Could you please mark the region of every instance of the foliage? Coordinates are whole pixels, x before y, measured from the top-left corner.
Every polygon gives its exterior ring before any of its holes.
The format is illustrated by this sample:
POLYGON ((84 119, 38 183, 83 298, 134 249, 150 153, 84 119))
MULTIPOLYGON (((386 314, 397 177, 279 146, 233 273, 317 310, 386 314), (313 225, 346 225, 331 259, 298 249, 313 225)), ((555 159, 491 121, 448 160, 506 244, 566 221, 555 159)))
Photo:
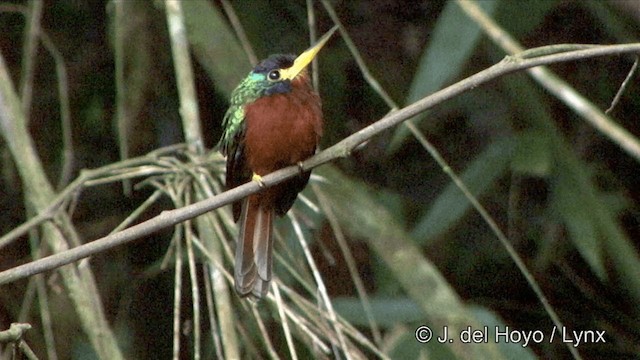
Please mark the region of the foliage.
MULTIPOLYGON (((343 161, 318 168, 292 212, 278 223, 275 271, 277 278, 270 299, 258 304, 237 298, 229 286, 235 226, 225 208, 94 256, 87 262, 0 286, 0 332, 15 322, 31 323, 19 349, 28 344, 39 358, 82 359, 106 356, 87 325, 93 318, 115 337, 124 358, 276 358, 559 358, 575 357, 560 340, 548 341, 554 325, 542 303, 548 301, 568 330, 605 330, 606 343, 586 343, 574 348, 585 358, 630 358, 640 352, 639 312, 640 292, 638 159, 586 121, 582 109, 547 91, 523 73, 511 75, 460 96, 411 120, 413 128, 402 126, 372 139, 343 161), (458 334, 468 328, 540 330, 547 341, 521 346, 522 342, 477 344, 416 342, 414 332, 424 325, 458 334), (449 175, 453 169, 504 232, 547 298, 534 293, 495 233, 449 175), (415 136, 416 131, 431 141, 449 164, 437 164, 415 136), (90 289, 81 297, 73 289, 74 268, 78 270, 76 289, 90 289)), ((35 145, 36 176, 28 176, 20 149, 29 147, 11 132, 19 123, 3 123, 2 206, 1 235, 40 215, 29 234, 0 245, 0 271, 56 251, 56 241, 87 242, 158 215, 162 210, 186 205, 222 192, 223 162, 216 150, 196 154, 180 145, 186 129, 170 36, 163 2, 35 1, 0 3, 0 52, 13 80, 2 84, 18 95, 25 121, 24 136, 35 145)), ((319 34, 333 25, 332 6, 369 69, 357 61, 346 39, 334 39, 319 55, 319 85, 326 121, 325 148, 395 109, 391 103, 408 104, 500 61, 506 53, 469 16, 460 1, 389 1, 312 2, 319 34), (374 77, 385 91, 372 87, 374 77)), ((308 46, 308 14, 303 2, 247 0, 213 2, 194 0, 181 2, 192 58, 204 143, 209 150, 216 144, 229 93, 251 67, 253 51, 260 58, 279 52, 300 52, 308 46)), ((640 13, 622 2, 579 1, 485 1, 477 2, 506 32, 529 48, 550 44, 638 42, 640 13)), ((607 109, 632 65, 633 58, 623 56, 556 64, 550 69, 600 109, 607 109)), ((609 115, 630 134, 640 134, 637 120, 640 97, 636 74, 609 115)), ((0 358, 10 356, 10 346, 0 346, 0 358)))

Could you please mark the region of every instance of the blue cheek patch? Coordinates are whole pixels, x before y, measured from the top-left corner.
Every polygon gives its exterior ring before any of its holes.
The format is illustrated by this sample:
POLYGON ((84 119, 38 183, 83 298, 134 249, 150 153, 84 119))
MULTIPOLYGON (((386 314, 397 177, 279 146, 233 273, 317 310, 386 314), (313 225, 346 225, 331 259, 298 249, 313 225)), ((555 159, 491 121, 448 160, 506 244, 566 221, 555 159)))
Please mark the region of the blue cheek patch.
POLYGON ((266 95, 270 95, 287 93, 291 92, 291 84, 289 80, 283 80, 285 81, 281 81, 274 83, 273 83, 266 89, 265 94, 266 95))

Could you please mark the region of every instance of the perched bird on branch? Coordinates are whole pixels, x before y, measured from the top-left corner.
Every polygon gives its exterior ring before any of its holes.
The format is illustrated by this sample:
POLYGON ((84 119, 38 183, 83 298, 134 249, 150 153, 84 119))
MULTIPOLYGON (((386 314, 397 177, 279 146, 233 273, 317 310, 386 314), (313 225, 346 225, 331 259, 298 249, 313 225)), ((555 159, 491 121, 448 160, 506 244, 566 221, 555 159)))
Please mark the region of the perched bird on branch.
MULTIPOLYGON (((307 68, 338 27, 334 27, 313 46, 299 55, 272 55, 260 62, 238 86, 232 93, 229 107, 222 122, 224 130, 219 145, 223 155, 227 156, 226 187, 233 188, 253 180, 261 184, 261 177, 279 169, 300 163, 315 153, 323 130, 323 122, 320 98, 311 85, 307 68)), ((260 299, 267 294, 272 276, 273 226, 274 215, 282 216, 291 208, 299 192, 303 190, 309 180, 310 172, 302 172, 299 176, 249 196, 240 202, 233 204, 234 221, 240 220, 240 228, 235 257, 235 289, 240 296, 252 295, 260 299)))

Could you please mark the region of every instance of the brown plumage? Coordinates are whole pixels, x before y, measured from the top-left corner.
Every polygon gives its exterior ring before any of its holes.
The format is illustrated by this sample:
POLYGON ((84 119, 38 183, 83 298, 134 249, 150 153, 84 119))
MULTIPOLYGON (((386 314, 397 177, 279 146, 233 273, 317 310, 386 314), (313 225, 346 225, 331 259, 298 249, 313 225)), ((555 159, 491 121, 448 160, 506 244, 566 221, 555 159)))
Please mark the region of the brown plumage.
MULTIPOLYGON (((261 181, 261 177, 282 168, 299 163, 314 154, 321 136, 323 123, 320 99, 311 86, 306 68, 337 29, 335 25, 316 44, 299 55, 273 55, 258 64, 232 93, 230 105, 224 119, 224 130, 220 143, 221 152, 227 156, 227 187, 232 188, 253 180, 261 181)), ((268 292, 272 276, 273 222, 275 215, 282 216, 291 208, 298 194, 307 184, 311 172, 305 172, 294 178, 250 196, 242 201, 233 204, 234 219, 241 222, 235 257, 235 288, 239 295, 244 296, 251 294, 260 299, 268 292)))
MULTIPOLYGON (((291 92, 262 97, 245 107, 245 117, 246 125, 243 143, 245 168, 243 172, 247 174, 253 173, 262 176, 287 166, 296 164, 313 155, 322 134, 322 114, 319 96, 312 90, 306 71, 291 81, 291 92)), ((306 172, 293 179, 264 190, 245 199, 240 207, 235 204, 234 216, 240 218, 240 232, 236 253, 235 284, 237 292, 243 296, 251 294, 260 298, 267 293, 272 275, 273 234, 272 234, 274 214, 282 216, 290 209, 298 194, 307 184, 310 174, 306 172)))

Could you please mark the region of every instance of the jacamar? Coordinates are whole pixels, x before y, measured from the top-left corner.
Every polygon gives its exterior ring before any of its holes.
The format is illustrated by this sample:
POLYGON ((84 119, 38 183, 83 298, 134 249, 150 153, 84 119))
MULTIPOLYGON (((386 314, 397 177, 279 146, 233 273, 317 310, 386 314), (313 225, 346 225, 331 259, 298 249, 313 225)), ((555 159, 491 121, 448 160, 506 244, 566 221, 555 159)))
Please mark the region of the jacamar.
MULTIPOLYGON (((306 69, 337 28, 333 28, 315 44, 300 55, 272 55, 260 62, 237 87, 232 93, 229 106, 223 121, 223 132, 219 145, 222 152, 227 158, 226 186, 230 189, 253 180, 261 184, 261 177, 284 167, 297 164, 315 154, 323 129, 323 122, 320 98, 311 85, 306 69)), ((261 299, 268 291, 272 276, 273 224, 274 214, 282 216, 291 208, 299 192, 303 190, 309 180, 310 172, 303 172, 297 177, 261 191, 233 204, 234 221, 241 220, 235 259, 235 289, 240 296, 252 295, 261 299)))

